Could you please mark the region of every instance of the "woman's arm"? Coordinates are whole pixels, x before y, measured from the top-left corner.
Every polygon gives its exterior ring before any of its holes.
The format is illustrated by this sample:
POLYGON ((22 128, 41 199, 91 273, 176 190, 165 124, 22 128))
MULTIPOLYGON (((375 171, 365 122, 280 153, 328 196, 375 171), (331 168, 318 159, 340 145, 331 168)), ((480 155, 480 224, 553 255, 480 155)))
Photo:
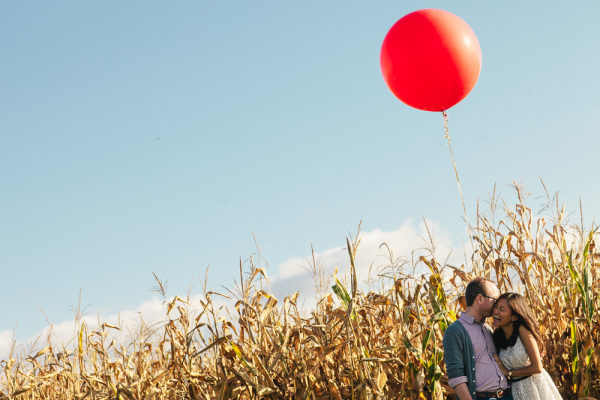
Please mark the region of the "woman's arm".
POLYGON ((531 363, 529 366, 512 370, 512 377, 526 376, 540 373, 542 370, 542 364, 538 346, 534 336, 525 326, 521 325, 519 328, 519 335, 527 353, 531 363))
POLYGON ((493 357, 500 369, 502 373, 506 376, 508 376, 508 370, 504 365, 497 354, 492 354, 493 357))

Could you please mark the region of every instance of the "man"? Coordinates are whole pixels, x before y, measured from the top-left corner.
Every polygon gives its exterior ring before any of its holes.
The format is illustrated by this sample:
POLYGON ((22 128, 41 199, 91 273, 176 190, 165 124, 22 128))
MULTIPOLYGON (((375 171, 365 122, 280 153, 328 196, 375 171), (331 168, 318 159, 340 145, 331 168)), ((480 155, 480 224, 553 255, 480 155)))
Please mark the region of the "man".
POLYGON ((444 354, 449 384, 454 390, 459 400, 490 400, 495 399, 512 400, 509 383, 494 360, 493 356, 496 352, 490 328, 485 323, 485 319, 491 315, 496 301, 500 293, 498 288, 491 280, 483 278, 476 278, 468 284, 465 292, 466 304, 466 311, 461 314, 459 319, 449 326, 444 335, 443 342, 444 354))

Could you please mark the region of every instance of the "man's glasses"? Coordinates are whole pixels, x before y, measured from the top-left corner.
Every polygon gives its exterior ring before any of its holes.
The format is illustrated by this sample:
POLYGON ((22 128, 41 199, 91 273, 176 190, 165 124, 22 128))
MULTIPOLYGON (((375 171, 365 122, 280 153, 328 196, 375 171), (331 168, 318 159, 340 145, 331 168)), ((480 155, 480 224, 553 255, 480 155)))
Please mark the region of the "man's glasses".
POLYGON ((492 301, 497 301, 498 299, 499 298, 489 296, 484 294, 480 294, 485 297, 494 300, 492 301))

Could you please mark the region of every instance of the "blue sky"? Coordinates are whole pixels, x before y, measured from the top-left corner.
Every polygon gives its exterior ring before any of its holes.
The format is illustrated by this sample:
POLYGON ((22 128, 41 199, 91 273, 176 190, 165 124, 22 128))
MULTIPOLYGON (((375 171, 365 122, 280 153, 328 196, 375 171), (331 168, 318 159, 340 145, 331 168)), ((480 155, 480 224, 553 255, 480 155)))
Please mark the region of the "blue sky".
POLYGON ((80 291, 88 314, 111 314, 136 307, 153 296, 153 271, 168 282, 171 295, 198 289, 209 264, 209 287, 231 286, 241 261, 256 253, 253 232, 273 274, 288 260, 309 255, 311 243, 318 252, 341 246, 362 218, 364 230, 392 231, 425 218, 435 221, 457 247, 466 241, 462 213, 440 114, 414 110, 397 100, 385 86, 379 68, 379 49, 387 30, 404 14, 422 8, 443 8, 460 16, 474 29, 482 49, 483 64, 479 81, 468 97, 449 111, 451 137, 470 219, 478 199, 485 199, 496 182, 501 193, 511 200, 510 182, 520 182, 535 195, 542 195, 539 177, 575 211, 580 197, 588 220, 600 214, 600 190, 596 184, 600 91, 598 43, 600 4, 590 1, 570 5, 541 2, 430 1, 328 2, 164 2, 154 1, 98 2, 56 1, 52 2, 3 2, 0 6, 0 184, 0 263, 4 277, 0 300, 4 306, 0 333, 17 327, 17 338, 27 339, 47 325, 45 317, 54 322, 69 320, 80 291))

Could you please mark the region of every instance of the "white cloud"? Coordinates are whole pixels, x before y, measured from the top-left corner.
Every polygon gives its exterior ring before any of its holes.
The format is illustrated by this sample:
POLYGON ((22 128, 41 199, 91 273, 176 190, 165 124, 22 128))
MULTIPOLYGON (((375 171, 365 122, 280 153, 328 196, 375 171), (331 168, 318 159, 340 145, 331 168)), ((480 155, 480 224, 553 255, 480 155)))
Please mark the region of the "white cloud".
MULTIPOLYGON (((450 253, 450 262, 461 263, 463 251, 457 252, 452 250, 453 246, 448 234, 436 223, 429 221, 416 224, 408 220, 397 229, 389 231, 377 229, 359 234, 360 243, 355 262, 360 289, 364 289, 368 277, 376 278, 377 273, 390 264, 397 264, 402 260, 418 259, 418 255, 429 255, 431 248, 427 226, 433 238, 436 256, 442 263, 450 253), (381 244, 387 243, 387 248, 381 244)), ((166 311, 166 302, 156 297, 141 304, 134 309, 124 310, 117 314, 105 316, 86 316, 82 319, 86 324, 90 332, 96 329, 104 322, 121 327, 121 331, 111 331, 117 339, 127 340, 139 332, 140 325, 150 326, 164 322, 166 311)), ((303 309, 309 310, 314 306, 316 297, 315 279, 307 268, 311 257, 307 256, 289 259, 280 265, 275 275, 271 277, 271 288, 276 298, 281 299, 298 291, 300 295, 298 303, 303 309)), ((314 253, 322 272, 320 289, 324 292, 330 292, 330 284, 334 269, 338 267, 338 278, 347 284, 350 268, 350 264, 348 252, 344 245, 314 253)), ((48 337, 54 345, 64 344, 71 347, 78 328, 73 320, 54 324, 50 333, 50 328, 45 328, 31 339, 17 344, 17 353, 30 353, 46 345, 48 337)), ((12 343, 13 331, 1 331, 0 336, 0 359, 4 359, 8 356, 12 343)), ((197 315, 199 305, 205 300, 202 294, 190 295, 189 304, 192 315, 197 315)), ((211 298, 216 308, 223 305, 229 305, 230 313, 235 313, 231 308, 233 301, 215 295, 211 298)))
MULTIPOLYGON (((436 223, 428 221, 427 226, 422 222, 416 226, 409 220, 396 230, 386 231, 376 229, 359 235, 360 242, 355 263, 359 279, 366 280, 370 269, 375 270, 389 262, 390 255, 388 251, 382 244, 386 243, 388 248, 393 252, 393 258, 410 257, 413 251, 419 254, 427 253, 432 246, 429 242, 428 227, 433 239, 436 256, 443 260, 452 250, 452 243, 447 233, 436 223)), ((349 270, 350 266, 349 255, 345 245, 339 247, 326 250, 315 254, 323 270, 332 271, 336 266, 341 270, 349 270)), ((302 258, 293 258, 281 264, 276 275, 270 279, 274 282, 288 279, 307 274, 307 268, 310 264, 310 256, 302 258)))
MULTIPOLYGON (((462 264, 464 257, 464 250, 455 250, 449 235, 439 224, 429 221, 416 224, 409 220, 403 223, 398 229, 387 231, 376 229, 361 233, 359 237, 360 241, 355 261, 355 265, 360 289, 366 289, 369 278, 377 282, 381 282, 377 275, 391 265, 399 266, 404 260, 410 265, 412 260, 417 261, 420 255, 430 256, 433 251, 439 262, 445 262, 447 257, 450 264, 462 264), (381 246, 384 242, 388 246, 381 246)), ((348 252, 345 245, 315 253, 315 258, 322 271, 321 279, 317 278, 317 285, 315 285, 315 279, 308 269, 313 259, 310 255, 290 259, 280 265, 275 276, 271 277, 273 292, 279 299, 296 291, 300 293, 299 304, 303 304, 305 309, 311 309, 316 301, 315 291, 319 290, 318 283, 322 280, 321 291, 330 292, 331 280, 334 270, 338 267, 338 277, 346 286, 349 281, 350 261, 348 252)))
POLYGON ((7 358, 7 357, 10 352, 12 346, 13 336, 13 331, 7 330, 0 332, 0 359, 4 359, 7 358))
MULTIPOLYGON (((106 316, 98 315, 84 315, 78 323, 74 320, 64 321, 45 328, 29 339, 24 341, 18 342, 15 348, 15 356, 30 354, 50 344, 54 346, 54 352, 61 352, 63 345, 67 351, 71 351, 82 323, 85 323, 88 333, 101 329, 101 325, 106 323, 121 329, 106 329, 111 339, 115 339, 117 343, 129 343, 131 339, 138 336, 142 325, 147 333, 163 325, 166 320, 167 305, 173 298, 165 300, 155 297, 144 302, 134 309, 124 310, 118 313, 106 316)), ((1 331, 0 336, 0 360, 7 359, 11 351, 13 331, 1 331)), ((185 299, 190 315, 198 315, 201 302, 205 300, 203 295, 197 294, 185 299)), ((212 299, 213 303, 216 309, 224 304, 221 299, 212 299)), ((175 318, 179 315, 175 307, 169 317, 175 318)), ((175 305, 184 305, 181 301, 175 305)))

